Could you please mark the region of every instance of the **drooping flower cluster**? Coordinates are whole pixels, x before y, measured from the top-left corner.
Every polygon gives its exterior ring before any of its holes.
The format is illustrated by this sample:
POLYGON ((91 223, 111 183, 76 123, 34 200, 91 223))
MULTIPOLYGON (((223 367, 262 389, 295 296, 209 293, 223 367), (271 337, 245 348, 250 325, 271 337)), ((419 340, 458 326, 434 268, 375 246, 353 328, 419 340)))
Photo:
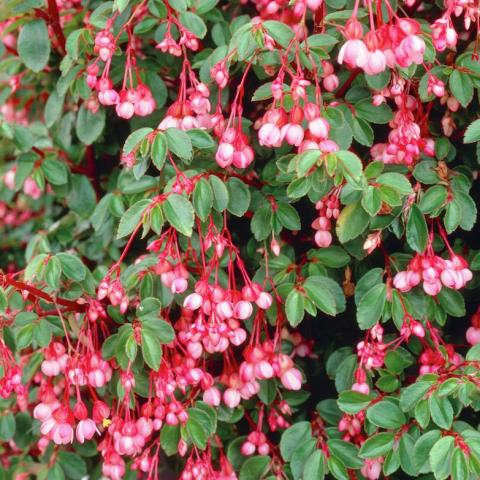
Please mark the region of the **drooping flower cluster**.
POLYGON ((418 254, 408 263, 407 270, 398 272, 395 276, 394 281, 394 287, 403 292, 407 292, 421 283, 424 291, 429 295, 434 296, 438 295, 443 286, 451 289, 458 290, 464 287, 472 278, 472 274, 465 259, 458 255, 452 255, 450 259, 444 259, 436 255, 431 250, 423 254, 418 254))

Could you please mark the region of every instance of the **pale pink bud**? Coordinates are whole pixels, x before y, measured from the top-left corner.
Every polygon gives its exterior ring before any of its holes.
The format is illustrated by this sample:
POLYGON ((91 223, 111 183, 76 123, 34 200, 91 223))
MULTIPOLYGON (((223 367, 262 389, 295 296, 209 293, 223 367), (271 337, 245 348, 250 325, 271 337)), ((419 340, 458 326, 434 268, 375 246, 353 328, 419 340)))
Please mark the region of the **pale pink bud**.
POLYGON ((247 441, 243 443, 241 447, 241 451, 242 455, 247 456, 253 455, 255 453, 256 449, 255 445, 249 441, 247 441))
POLYGON ((366 395, 370 392, 370 389, 367 383, 363 382, 365 383, 354 383, 352 386, 352 390, 357 392, 362 393, 366 395))
POLYGON ((203 297, 197 293, 192 293, 185 298, 183 306, 188 309, 191 310, 195 310, 201 307, 203 303, 203 297))
POLYGON ((286 389, 291 390, 300 390, 302 382, 302 374, 298 369, 294 368, 290 368, 284 372, 281 376, 281 382, 286 389))
POLYGON ((261 309, 266 310, 271 306, 273 301, 272 297, 269 293, 265 292, 261 292, 255 302, 259 308, 263 308, 261 309))
POLYGON ((212 406, 217 407, 220 405, 221 399, 221 394, 218 388, 214 387, 211 387, 205 391, 203 395, 203 401, 209 405, 212 406))
POLYGON ((319 117, 309 122, 308 127, 311 134, 320 139, 326 139, 329 133, 330 127, 329 123, 322 117, 319 117))
POLYGON ((332 236, 330 232, 325 230, 318 230, 315 234, 315 243, 316 243, 318 247, 323 248, 330 246, 332 242, 332 236))
POLYGON ((476 328, 472 326, 467 329, 466 334, 466 339, 469 344, 473 346, 480 343, 480 328, 476 328))
POLYGON ((251 303, 251 302, 243 300, 238 302, 237 302, 235 306, 234 313, 235 318, 242 320, 245 320, 251 316, 253 311, 253 307, 251 303))
POLYGON ((233 408, 237 407, 239 405, 241 398, 240 393, 237 389, 229 388, 224 391, 223 398, 224 402, 228 407, 233 408))
POLYGON ((326 91, 331 92, 332 92, 338 88, 339 84, 339 80, 337 76, 338 75, 332 74, 324 78, 323 83, 323 85, 326 91))

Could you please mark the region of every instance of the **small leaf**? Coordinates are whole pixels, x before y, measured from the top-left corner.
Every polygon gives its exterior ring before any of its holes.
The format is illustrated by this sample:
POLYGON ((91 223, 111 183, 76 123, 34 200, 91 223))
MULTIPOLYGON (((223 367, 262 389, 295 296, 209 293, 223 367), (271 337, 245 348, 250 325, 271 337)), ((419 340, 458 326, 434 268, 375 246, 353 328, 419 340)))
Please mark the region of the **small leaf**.
POLYGON ((173 153, 180 158, 184 160, 191 160, 193 154, 192 143, 188 134, 179 129, 173 128, 168 128, 165 132, 169 150, 173 153))
POLYGON ((152 144, 151 154, 153 163, 157 168, 157 169, 161 171, 165 163, 166 156, 168 149, 167 141, 164 134, 160 131, 155 137, 152 144))
POLYGON ((416 203, 411 206, 406 228, 406 238, 409 245, 412 249, 419 253, 423 253, 425 251, 428 239, 428 228, 424 217, 416 203))
POLYGON ((385 284, 378 284, 374 286, 363 296, 358 304, 357 313, 357 322, 360 328, 364 330, 371 328, 376 324, 382 315, 386 300, 386 294, 387 292, 385 284))
POLYGON ((336 232, 340 242, 345 243, 357 237, 363 233, 367 227, 371 217, 368 214, 362 207, 360 203, 345 206, 339 216, 336 223, 336 232))
POLYGON ((123 149, 124 154, 128 154, 135 150, 138 145, 154 130, 149 127, 144 127, 139 129, 132 132, 127 138, 124 144, 123 149))
POLYGON ((466 130, 464 137, 464 143, 472 143, 480 141, 480 119, 476 120, 470 124, 466 130))
POLYGON ((141 345, 143 357, 147 365, 155 371, 159 369, 162 357, 162 348, 160 343, 154 332, 149 329, 143 326, 141 335, 142 341, 141 345))
POLYGON ((266 202, 259 207, 255 212, 252 218, 251 223, 251 229, 254 236, 257 241, 261 241, 266 239, 270 234, 272 230, 272 209, 270 203, 266 202))
POLYGON ((389 429, 398 429, 406 422, 406 418, 397 405, 389 401, 381 401, 376 403, 367 409, 367 417, 370 422, 379 427, 389 429))
POLYGON ((296 327, 303 320, 304 314, 304 296, 296 289, 291 290, 286 299, 285 305, 285 309, 288 321, 292 327, 296 327))
POLYGON ((359 456, 363 458, 373 458, 380 457, 386 455, 390 451, 393 446, 394 440, 394 433, 383 432, 372 436, 367 439, 360 449, 359 456))
POLYGON ((280 45, 285 48, 289 45, 290 41, 294 38, 295 34, 289 26, 282 22, 271 20, 267 20, 262 23, 262 25, 270 36, 280 45))
POLYGON ((119 224, 117 234, 117 238, 121 238, 128 235, 132 233, 135 229, 142 221, 143 216, 148 208, 151 204, 151 200, 147 199, 142 199, 137 202, 130 207, 122 216, 119 224))
POLYGON ((434 475, 437 480, 444 480, 450 475, 451 467, 451 459, 453 451, 454 439, 452 436, 445 436, 437 441, 433 446, 429 454, 429 462, 434 475))
POLYGON ((195 211, 199 217, 202 221, 206 221, 211 211, 213 204, 213 193, 212 189, 210 185, 206 179, 202 178, 196 184, 193 193, 193 204, 195 211))
POLYGON ((302 478, 304 480, 322 480, 325 475, 325 465, 324 456, 322 450, 317 450, 312 453, 308 459, 306 460, 302 478))
POLYGON ((90 145, 96 141, 103 132, 105 125, 105 110, 101 108, 94 114, 83 105, 82 104, 77 115, 76 126, 76 133, 81 142, 86 145, 90 145))
POLYGON ((186 197, 175 193, 169 195, 167 199, 163 204, 164 213, 167 220, 177 231, 189 237, 191 236, 194 223, 194 210, 191 204, 186 197))
POLYGON ((48 62, 51 48, 48 30, 45 21, 41 19, 30 20, 25 23, 20 31, 17 44, 19 56, 25 65, 34 72, 39 72, 44 69, 48 62))
POLYGON ((230 178, 227 183, 227 186, 229 193, 228 211, 238 217, 243 217, 250 205, 251 195, 248 186, 244 182, 239 179, 235 178, 230 178))

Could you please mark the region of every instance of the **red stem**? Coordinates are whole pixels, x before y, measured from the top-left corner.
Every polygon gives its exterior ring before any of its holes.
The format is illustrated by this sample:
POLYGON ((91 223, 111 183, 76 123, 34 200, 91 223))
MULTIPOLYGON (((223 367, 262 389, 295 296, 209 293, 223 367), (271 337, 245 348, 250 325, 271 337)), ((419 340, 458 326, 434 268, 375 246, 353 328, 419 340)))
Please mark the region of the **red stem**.
POLYGON ((61 50, 64 55, 66 52, 66 40, 60 22, 58 7, 55 0, 48 0, 48 11, 50 19, 50 24, 56 36, 61 50))

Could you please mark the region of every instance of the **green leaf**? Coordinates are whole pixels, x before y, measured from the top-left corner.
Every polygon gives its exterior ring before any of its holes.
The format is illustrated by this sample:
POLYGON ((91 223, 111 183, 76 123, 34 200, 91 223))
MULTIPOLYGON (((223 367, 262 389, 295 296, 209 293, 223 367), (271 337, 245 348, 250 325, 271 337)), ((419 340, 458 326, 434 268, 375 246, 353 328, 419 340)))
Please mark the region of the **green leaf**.
POLYGON ((48 262, 45 269, 45 279, 48 285, 54 289, 58 288, 60 278, 62 271, 61 262, 55 257, 51 257, 48 262))
POLYGON ((380 457, 385 455, 392 449, 394 441, 394 433, 381 432, 368 438, 362 446, 358 455, 362 458, 373 458, 380 457))
POLYGON ((362 207, 360 203, 345 206, 339 216, 336 223, 336 231, 338 238, 341 243, 345 243, 357 237, 363 233, 367 227, 371 217, 368 214, 362 207))
POLYGON ((450 475, 451 467, 451 460, 454 444, 454 438, 451 436, 445 436, 437 441, 433 446, 429 454, 429 462, 434 475, 437 480, 441 480, 445 479, 450 475))
POLYGON ((169 150, 173 153, 180 158, 184 160, 191 160, 193 153, 192 143, 188 134, 179 129, 173 128, 168 128, 165 132, 166 137, 169 150))
POLYGON ((294 424, 283 432, 281 437, 279 446, 282 457, 285 461, 290 461, 294 452, 302 443, 307 441, 312 435, 311 424, 307 421, 301 421, 294 424))
POLYGON ((364 192, 362 197, 361 204, 365 211, 371 216, 375 216, 379 211, 381 207, 382 200, 380 191, 375 187, 370 185, 364 192))
POLYGON ((290 41, 294 38, 295 34, 294 32, 289 26, 282 22, 271 20, 267 20, 262 23, 262 25, 270 36, 279 44, 284 48, 288 47, 290 41))
POLYGON ((126 154, 133 152, 137 147, 153 130, 152 128, 148 127, 144 127, 139 129, 132 132, 127 138, 124 144, 123 148, 123 152, 126 154))
POLYGON ((311 149, 313 150, 307 150, 295 156, 295 169, 298 177, 305 177, 309 173, 313 166, 317 163, 321 156, 321 152, 318 150, 311 149))
POLYGON ((142 341, 141 345, 143 357, 147 365, 155 371, 158 371, 162 358, 162 348, 160 343, 158 339, 153 331, 147 328, 143 327, 141 334, 142 341))
POLYGON ((353 153, 349 151, 342 151, 342 150, 335 153, 336 156, 340 163, 342 167, 342 172, 348 182, 352 184, 357 187, 363 175, 363 170, 362 163, 358 156, 353 153))
POLYGON ((21 350, 25 348, 31 344, 33 337, 34 324, 30 323, 22 327, 17 333, 16 338, 16 342, 17 350, 21 350))
POLYGON ((413 192, 411 184, 409 180, 403 175, 398 173, 392 172, 381 174, 376 180, 377 183, 388 186, 392 188, 402 195, 408 195, 413 192))
POLYGON ((465 132, 464 139, 464 143, 472 143, 480 141, 480 119, 477 119, 469 125, 465 132))
POLYGON ((400 408, 405 412, 409 411, 416 405, 419 400, 423 398, 432 385, 432 383, 420 380, 414 383, 403 390, 400 397, 400 408))
POLYGON ((367 409, 367 417, 370 422, 379 427, 389 429, 398 429, 406 423, 406 418, 397 405, 389 401, 381 401, 376 403, 367 409))
POLYGON ((270 203, 266 202, 259 207, 255 212, 252 218, 251 223, 251 229, 254 236, 257 241, 261 241, 266 239, 270 234, 272 230, 272 209, 270 203))
POLYGON ((227 183, 227 187, 229 192, 229 200, 227 210, 237 217, 243 217, 249 207, 251 198, 250 192, 248 186, 244 182, 239 179, 235 178, 230 178, 227 183))
POLYGON ((69 170, 64 163, 60 161, 50 157, 48 157, 42 162, 41 167, 46 179, 53 185, 63 185, 67 183, 68 179, 69 170))
POLYGON ((443 286, 437 297, 441 307, 445 310, 446 313, 452 316, 459 318, 464 317, 466 313, 465 302, 463 295, 459 292, 455 290, 444 287, 443 286))
POLYGON ((457 70, 453 70, 450 76, 449 81, 449 86, 451 91, 454 96, 460 103, 463 107, 467 107, 472 100, 474 91, 473 87, 473 83, 470 77, 467 73, 457 70))
POLYGON ((323 288, 318 288, 321 284, 321 277, 310 277, 304 282, 303 286, 309 298, 320 310, 329 315, 335 315, 337 312, 337 305, 335 299, 330 290, 323 288))
POLYGON ((290 467, 294 480, 301 480, 305 464, 306 461, 315 450, 316 448, 316 443, 314 439, 308 439, 302 443, 302 445, 297 448, 292 455, 290 463, 290 467))
POLYGON ((331 35, 323 33, 321 34, 316 34, 309 36, 305 42, 309 48, 316 48, 329 47, 333 46, 338 43, 337 39, 331 35))
POLYGON ((103 131, 105 126, 105 111, 102 107, 94 114, 83 105, 82 104, 77 114, 76 127, 76 134, 80 141, 86 145, 90 145, 96 141, 99 138, 103 131))
POLYGON ((72 452, 63 451, 59 451, 58 455, 57 460, 67 476, 74 480, 80 480, 87 475, 87 467, 84 459, 77 454, 72 452))
POLYGON ((337 403, 341 411, 348 414, 355 414, 367 408, 370 403, 372 399, 369 395, 354 391, 344 391, 340 393, 337 403))
POLYGON ((53 90, 50 94, 48 99, 45 105, 45 123, 50 129, 60 117, 61 115, 64 103, 64 97, 59 95, 57 91, 53 90))
POLYGON ((266 456, 253 456, 255 457, 248 458, 243 464, 240 470, 239 480, 259 480, 263 478, 266 472, 270 462, 270 457, 266 456))
POLYGON ((374 326, 378 321, 382 315, 386 301, 386 296, 387 292, 385 284, 377 284, 370 289, 361 299, 358 304, 357 313, 357 323, 362 330, 368 329, 374 326))
POLYGON ((367 121, 377 124, 386 124, 393 118, 393 114, 391 109, 388 105, 384 104, 377 106, 373 105, 372 100, 369 98, 361 100, 355 104, 355 112, 357 116, 367 121))
POLYGON ((353 117, 352 129, 354 138, 360 144, 368 147, 372 145, 374 140, 374 133, 372 128, 369 123, 361 118, 353 117))
POLYGON ((195 211, 199 217, 202 221, 206 221, 212 209, 213 203, 213 192, 211 186, 205 178, 201 178, 196 184, 193 193, 193 204, 195 211))
POLYGON ((194 34, 197 38, 202 39, 204 38, 207 32, 207 28, 205 24, 201 18, 197 15, 189 11, 181 13, 179 17, 180 23, 189 31, 194 34))
POLYGON ((304 296, 296 289, 291 290, 286 299, 285 305, 285 309, 288 321, 292 327, 296 327, 303 320, 304 314, 304 296))
POLYGON ((117 238, 122 238, 125 236, 130 235, 141 222, 144 215, 147 209, 151 204, 151 200, 147 199, 142 199, 132 205, 122 216, 119 223, 117 234, 117 238))
POLYGON ((81 260, 76 256, 72 254, 66 253, 58 253, 55 257, 60 261, 63 273, 67 278, 76 281, 80 282, 84 280, 86 276, 87 270, 85 266, 81 260))
POLYGON ((48 30, 45 21, 41 19, 30 20, 25 23, 20 31, 17 44, 18 54, 25 65, 34 72, 39 72, 44 69, 48 62, 51 48, 48 30))
POLYGON ((469 478, 469 471, 468 462, 466 457, 463 451, 458 446, 454 450, 452 457, 451 470, 452 480, 463 480, 469 478))
POLYGON ((85 175, 75 174, 70 176, 70 191, 67 198, 67 204, 71 210, 81 217, 86 219, 90 217, 96 206, 96 194, 89 179, 85 175))
POLYGON ((193 147, 200 149, 212 149, 216 147, 216 143, 211 136, 211 135, 204 130, 198 129, 191 129, 186 132, 190 138, 192 143, 193 147))
POLYGON ((16 430, 16 426, 15 419, 12 413, 6 413, 0 417, 0 440, 4 441, 8 441, 13 438, 16 430))
POLYGON ((422 213, 431 213, 440 208, 444 206, 446 203, 448 192, 446 188, 440 185, 436 185, 429 188, 422 196, 419 204, 419 208, 422 213))
POLYGON ((306 460, 302 478, 304 480, 322 480, 325 475, 325 463, 324 456, 322 450, 317 450, 312 453, 308 459, 306 460))
POLYGON ((195 446, 202 450, 206 449, 207 441, 207 435, 203 425, 195 418, 189 415, 186 425, 186 430, 190 438, 195 446))
POLYGON ((312 254, 319 262, 328 267, 334 268, 338 268, 342 267, 346 265, 350 262, 350 256, 346 253, 344 249, 338 246, 332 246, 315 250, 312 254))
POLYGON ((413 451, 413 458, 414 462, 421 473, 426 473, 430 471, 429 458, 429 454, 434 444, 441 438, 441 434, 440 430, 431 430, 420 437, 416 442, 413 451))
POLYGON ((161 171, 164 165, 168 149, 167 140, 165 136, 162 132, 158 132, 155 137, 152 144, 151 155, 153 164, 157 167, 157 169, 161 171))
POLYGON ((429 397, 429 405, 431 417, 434 422, 442 429, 447 430, 451 427, 453 420, 453 409, 451 404, 447 397, 440 397, 435 394, 429 397))
POLYGON ((229 192, 226 185, 221 179, 214 175, 209 177, 209 181, 213 192, 213 208, 219 212, 223 212, 227 208, 229 201, 229 192))
POLYGON ((167 199, 163 204, 164 213, 167 220, 177 231, 189 237, 191 236, 194 223, 194 210, 191 204, 186 197, 175 193, 169 195, 167 199))
POLYGON ((180 426, 178 425, 173 426, 171 425, 165 424, 161 430, 160 435, 160 443, 163 450, 167 456, 171 456, 178 453, 178 443, 180 439, 180 426))
POLYGON ((358 452, 359 450, 357 446, 349 442, 338 439, 329 439, 328 442, 328 447, 332 454, 336 457, 348 468, 357 469, 363 467, 363 461, 358 458, 358 452))
POLYGON ((406 238, 409 245, 412 249, 419 253, 423 253, 425 251, 428 239, 428 228, 424 216, 417 205, 413 204, 411 207, 406 227, 406 238))
POLYGON ((296 231, 301 229, 301 224, 300 217, 296 209, 291 205, 287 203, 278 203, 278 208, 275 212, 275 214, 282 226, 290 230, 296 231))

